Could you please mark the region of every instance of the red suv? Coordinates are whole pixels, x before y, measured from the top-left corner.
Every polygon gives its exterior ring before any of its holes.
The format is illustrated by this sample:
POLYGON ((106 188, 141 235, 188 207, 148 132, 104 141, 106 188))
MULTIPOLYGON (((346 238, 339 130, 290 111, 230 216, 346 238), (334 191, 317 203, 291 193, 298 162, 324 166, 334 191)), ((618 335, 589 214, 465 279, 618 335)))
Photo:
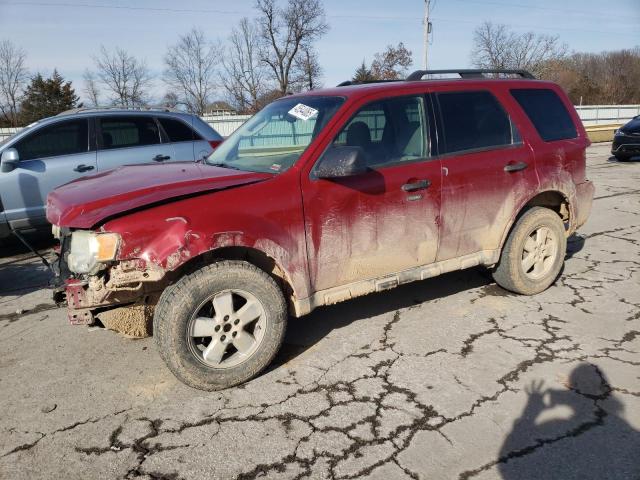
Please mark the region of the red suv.
POLYGON ((526 71, 456 71, 460 78, 422 80, 427 75, 452 72, 417 71, 405 81, 352 84, 283 97, 252 117, 203 162, 129 166, 69 183, 49 195, 47 215, 61 243, 58 266, 62 282, 57 297, 66 299, 71 323, 117 323, 135 315, 151 319, 159 351, 171 371, 186 384, 206 391, 228 387, 251 379, 271 362, 283 341, 288 315, 303 316, 315 308, 478 264, 490 268, 497 283, 508 290, 531 296, 552 285, 563 265, 567 237, 584 224, 590 212, 595 187, 585 177, 585 149, 590 143, 574 108, 557 84, 534 80, 526 71))

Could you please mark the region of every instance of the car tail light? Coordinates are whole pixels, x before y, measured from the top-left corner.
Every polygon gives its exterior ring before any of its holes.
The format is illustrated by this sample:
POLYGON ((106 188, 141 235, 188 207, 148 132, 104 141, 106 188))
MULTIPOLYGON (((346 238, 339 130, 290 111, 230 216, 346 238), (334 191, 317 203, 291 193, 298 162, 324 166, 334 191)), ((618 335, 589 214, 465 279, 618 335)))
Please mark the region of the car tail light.
POLYGON ((208 142, 212 148, 213 149, 215 150, 222 142, 221 140, 212 140, 208 142))

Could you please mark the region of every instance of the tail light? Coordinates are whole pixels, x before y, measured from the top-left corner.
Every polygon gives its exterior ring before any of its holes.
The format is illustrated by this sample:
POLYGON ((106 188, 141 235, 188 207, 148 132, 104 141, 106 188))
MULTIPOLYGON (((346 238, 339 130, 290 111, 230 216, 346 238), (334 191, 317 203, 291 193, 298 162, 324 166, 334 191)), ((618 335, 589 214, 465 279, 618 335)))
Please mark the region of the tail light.
POLYGON ((215 150, 222 142, 222 140, 211 140, 207 143, 209 143, 213 150, 215 150))

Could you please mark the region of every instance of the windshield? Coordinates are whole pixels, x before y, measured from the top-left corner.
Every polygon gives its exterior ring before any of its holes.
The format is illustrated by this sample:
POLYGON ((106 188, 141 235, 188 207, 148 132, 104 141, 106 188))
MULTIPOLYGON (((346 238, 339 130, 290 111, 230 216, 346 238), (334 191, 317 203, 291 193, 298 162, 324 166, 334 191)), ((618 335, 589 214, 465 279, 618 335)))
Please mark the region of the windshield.
POLYGON ((300 157, 307 147, 332 117, 345 100, 341 97, 306 96, 305 97, 282 99, 270 104, 251 118, 218 147, 206 160, 208 164, 243 170, 270 173, 280 173, 291 167, 300 157))

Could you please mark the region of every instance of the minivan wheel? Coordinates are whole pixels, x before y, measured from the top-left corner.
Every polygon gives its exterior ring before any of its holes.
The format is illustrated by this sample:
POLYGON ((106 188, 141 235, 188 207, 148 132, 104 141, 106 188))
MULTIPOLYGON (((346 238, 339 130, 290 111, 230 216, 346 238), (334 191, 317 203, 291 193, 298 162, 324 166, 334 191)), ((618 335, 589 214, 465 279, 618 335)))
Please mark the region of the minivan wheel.
POLYGON ((285 334, 287 319, 287 308, 281 290, 269 275, 249 263, 241 261, 221 261, 201 268, 182 278, 163 292, 154 314, 154 335, 161 356, 174 375, 184 383, 198 389, 209 391, 232 387, 253 378, 271 362, 281 346, 285 334))
POLYGON ((566 251, 566 239, 564 226, 558 214, 551 210, 541 207, 533 207, 520 217, 511 231, 502 251, 500 259, 493 273, 493 278, 499 285, 507 290, 526 295, 532 295, 543 291, 555 281, 563 265, 566 251))

